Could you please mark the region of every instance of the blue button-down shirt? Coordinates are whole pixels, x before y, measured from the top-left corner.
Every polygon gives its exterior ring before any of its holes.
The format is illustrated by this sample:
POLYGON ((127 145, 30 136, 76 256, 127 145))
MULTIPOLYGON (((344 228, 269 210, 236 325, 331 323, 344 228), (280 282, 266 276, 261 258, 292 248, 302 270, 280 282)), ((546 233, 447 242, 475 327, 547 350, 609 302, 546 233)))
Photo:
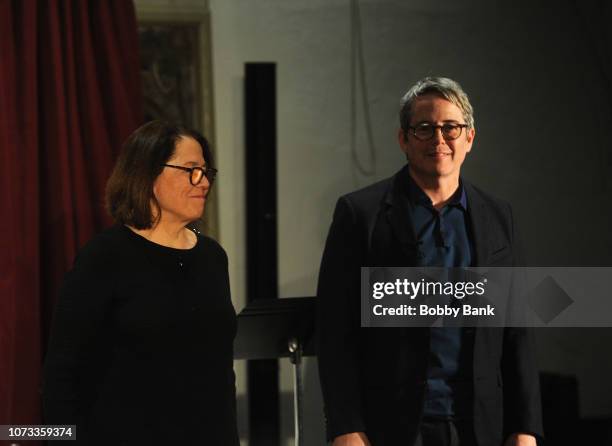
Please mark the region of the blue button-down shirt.
MULTIPOLYGON (((471 265, 473 254, 473 244, 468 227, 467 200, 465 191, 461 183, 455 193, 444 207, 439 210, 435 209, 431 200, 410 177, 408 190, 412 211, 412 221, 417 239, 419 243, 422 265, 436 267, 466 267, 471 265)), ((468 334, 458 327, 435 327, 430 329, 430 350, 427 374, 427 390, 425 398, 424 416, 445 418, 465 416, 469 413, 472 393, 472 363, 473 341, 468 334)))

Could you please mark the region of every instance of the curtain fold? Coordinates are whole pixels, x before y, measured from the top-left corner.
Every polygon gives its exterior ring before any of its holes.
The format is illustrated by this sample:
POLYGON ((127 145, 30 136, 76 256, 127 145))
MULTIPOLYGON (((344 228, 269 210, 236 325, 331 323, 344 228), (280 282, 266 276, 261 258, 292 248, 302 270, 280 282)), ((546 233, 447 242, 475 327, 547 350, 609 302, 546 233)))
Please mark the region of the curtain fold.
POLYGON ((0 0, 0 152, 0 195, 2 202, 0 261, 0 424, 25 424, 40 423, 40 384, 42 363, 52 312, 63 276, 70 266, 78 249, 96 232, 109 225, 110 221, 104 210, 104 187, 122 142, 143 120, 140 80, 137 23, 132 2, 123 0, 0 0))

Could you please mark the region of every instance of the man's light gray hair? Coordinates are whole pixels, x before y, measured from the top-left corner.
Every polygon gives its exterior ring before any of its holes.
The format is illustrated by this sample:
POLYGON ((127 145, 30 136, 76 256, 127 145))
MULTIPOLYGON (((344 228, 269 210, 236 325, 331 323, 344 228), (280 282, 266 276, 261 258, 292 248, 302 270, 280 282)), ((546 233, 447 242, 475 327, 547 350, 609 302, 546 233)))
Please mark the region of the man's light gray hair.
POLYGON ((473 109, 470 103, 467 95, 459 84, 455 81, 449 78, 441 77, 425 77, 412 86, 402 98, 400 102, 400 111, 399 115, 401 128, 407 132, 410 125, 412 106, 417 97, 430 93, 437 94, 455 105, 461 110, 466 123, 470 129, 474 127, 474 122, 473 109))

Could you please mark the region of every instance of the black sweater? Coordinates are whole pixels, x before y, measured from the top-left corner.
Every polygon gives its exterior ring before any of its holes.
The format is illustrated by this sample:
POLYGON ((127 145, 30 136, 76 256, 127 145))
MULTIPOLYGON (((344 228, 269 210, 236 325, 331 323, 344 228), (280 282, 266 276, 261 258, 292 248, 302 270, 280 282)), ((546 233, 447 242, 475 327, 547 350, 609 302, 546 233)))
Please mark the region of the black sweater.
POLYGON ((45 424, 77 424, 78 444, 132 445, 156 444, 207 445, 238 445, 235 403, 235 383, 233 369, 233 340, 236 330, 235 312, 230 299, 227 257, 222 247, 210 238, 199 235, 195 248, 182 250, 165 247, 149 241, 120 224, 98 235, 81 250, 71 271, 67 274, 56 311, 45 364, 43 391, 45 424))

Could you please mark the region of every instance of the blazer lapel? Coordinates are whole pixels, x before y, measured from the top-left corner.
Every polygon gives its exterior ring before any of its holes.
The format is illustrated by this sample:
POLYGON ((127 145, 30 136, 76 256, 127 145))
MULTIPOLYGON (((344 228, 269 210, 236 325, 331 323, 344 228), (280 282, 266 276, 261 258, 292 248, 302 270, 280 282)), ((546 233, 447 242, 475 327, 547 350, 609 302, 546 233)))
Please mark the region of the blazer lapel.
POLYGON ((468 183, 463 181, 466 192, 468 204, 468 213, 470 221, 472 239, 474 244, 475 252, 475 258, 473 262, 473 266, 487 266, 489 259, 489 219, 488 210, 477 191, 468 183))
POLYGON ((408 197, 407 192, 406 176, 409 175, 407 165, 395 175, 385 197, 386 209, 386 217, 392 229, 392 233, 398 241, 403 252, 414 264, 418 263, 418 245, 413 225, 410 216, 412 211, 408 197))
MULTIPOLYGON (((468 204, 468 213, 475 254, 476 258, 472 261, 473 266, 480 267, 488 265, 489 259, 489 212, 487 207, 480 195, 471 185, 462 179, 464 187, 466 192, 468 204)), ((487 337, 486 335, 487 331, 483 332, 482 327, 475 326, 473 329, 473 341, 474 345, 473 362, 473 368, 474 380, 478 377, 483 369, 482 364, 482 359, 487 337)))

